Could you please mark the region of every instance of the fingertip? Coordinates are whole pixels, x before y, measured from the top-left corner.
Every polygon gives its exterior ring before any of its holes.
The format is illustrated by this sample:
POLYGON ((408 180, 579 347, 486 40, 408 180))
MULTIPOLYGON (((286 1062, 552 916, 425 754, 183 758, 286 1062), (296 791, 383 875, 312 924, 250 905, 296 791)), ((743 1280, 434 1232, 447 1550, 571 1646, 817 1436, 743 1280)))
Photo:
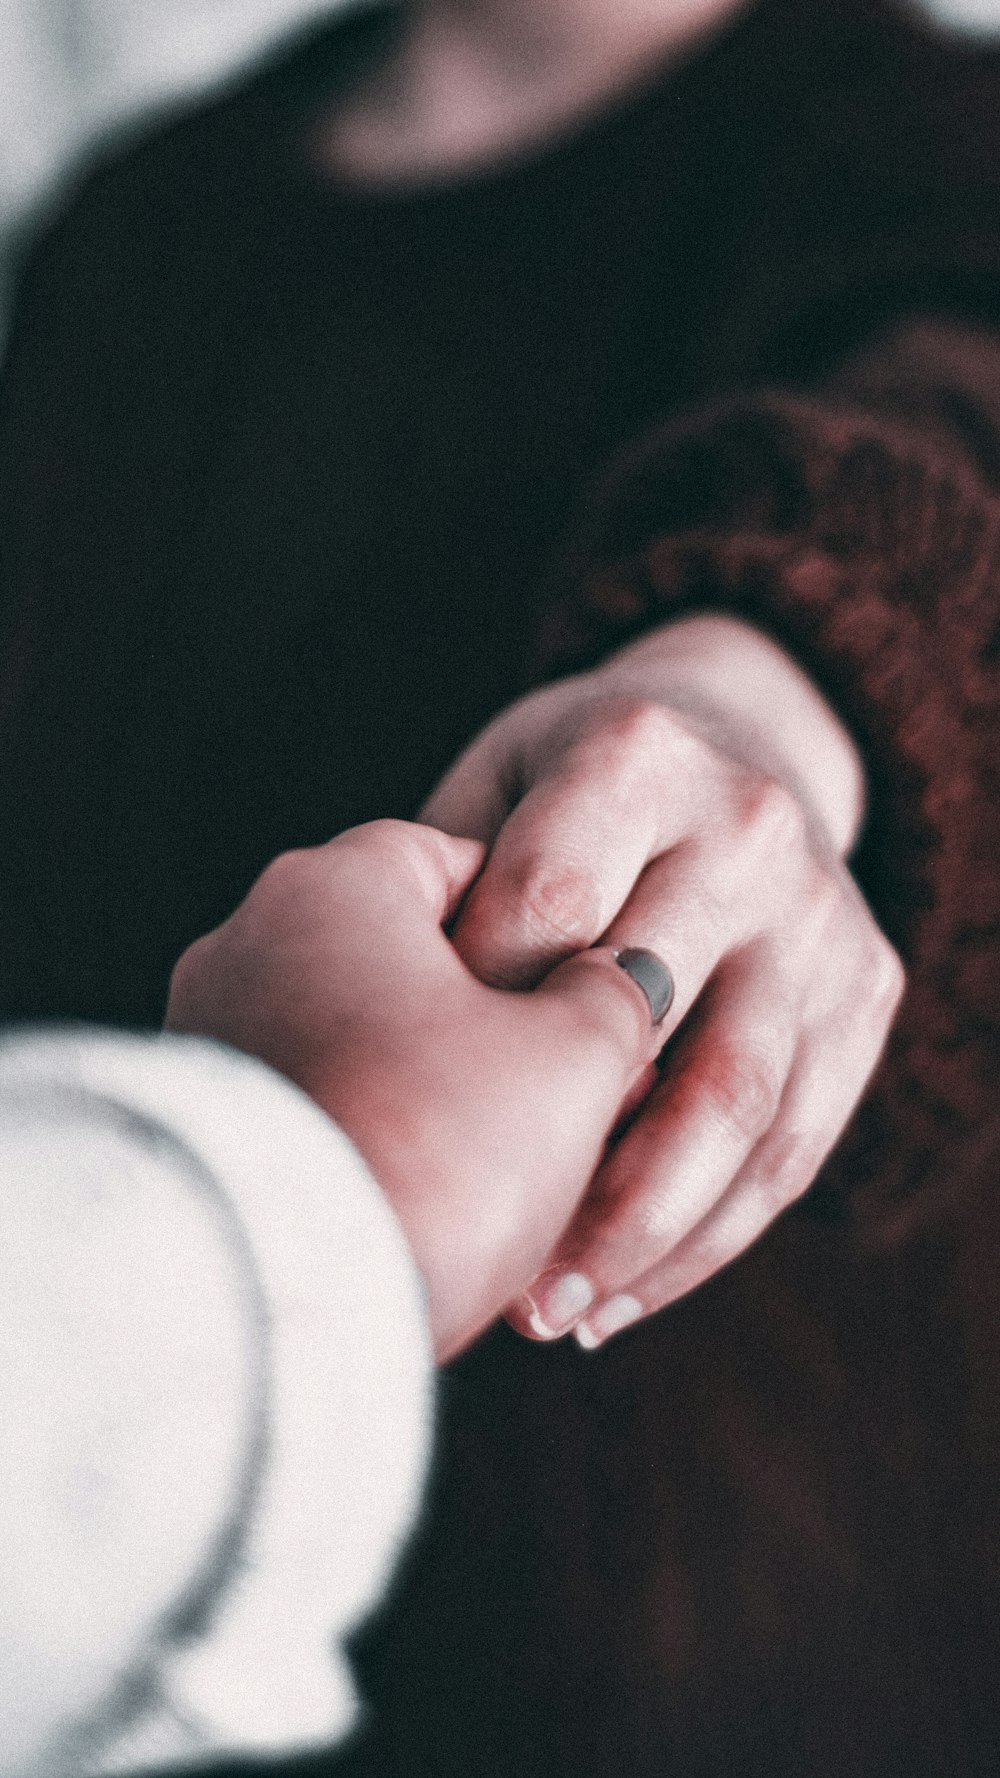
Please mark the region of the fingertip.
POLYGON ((554 1336, 538 1324, 537 1316, 527 1309, 523 1299, 509 1306, 504 1312, 504 1318, 515 1333, 535 1344, 550 1343, 554 1336))
POLYGON ((512 931, 490 880, 488 863, 483 873, 474 881, 450 936, 457 952, 471 972, 486 986, 511 991, 523 990, 534 986, 544 972, 548 961, 526 953, 516 934, 512 931))
POLYGON ((422 822, 414 827, 427 850, 425 854, 434 871, 434 880, 429 886, 442 922, 452 919, 482 868, 486 854, 486 847, 482 840, 449 834, 422 822))
POLYGON ((620 1060, 624 1082, 623 1092, 632 1086, 637 1071, 646 1069, 655 1059, 665 1038, 662 1029, 653 1022, 648 995, 634 977, 619 967, 614 950, 604 946, 596 946, 580 952, 553 968, 535 990, 537 994, 550 996, 562 1003, 578 1019, 582 1036, 602 1038, 620 1060))
POLYGON ((646 1312, 642 1303, 636 1296, 623 1292, 609 1298, 598 1308, 577 1324, 573 1331, 578 1344, 584 1351, 593 1351, 603 1345, 605 1341, 635 1324, 646 1312))
POLYGON ((576 1270, 554 1267, 539 1275, 529 1287, 506 1309, 505 1316, 518 1333, 537 1342, 550 1343, 570 1332, 578 1320, 593 1304, 595 1297, 594 1285, 586 1275, 576 1270))

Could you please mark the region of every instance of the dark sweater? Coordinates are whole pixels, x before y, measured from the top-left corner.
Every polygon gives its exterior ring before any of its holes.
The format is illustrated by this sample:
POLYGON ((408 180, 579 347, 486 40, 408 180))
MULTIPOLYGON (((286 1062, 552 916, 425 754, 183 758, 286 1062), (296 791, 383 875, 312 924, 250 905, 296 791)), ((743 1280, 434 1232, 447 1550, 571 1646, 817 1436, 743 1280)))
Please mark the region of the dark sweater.
MULTIPOLYGON (((15 330, 0 421, 0 534, 5 584, 0 1002, 9 1012, 156 1021, 177 951, 231 908, 269 856, 379 813, 411 814, 458 747, 536 671, 592 660, 651 620, 695 607, 735 608, 773 632, 813 673, 863 745, 872 792, 857 874, 911 970, 911 989, 879 1079, 808 1204, 714 1285, 591 1358, 491 1335, 448 1378, 438 1497, 409 1576, 367 1655, 380 1726, 357 1769, 415 1778, 628 1778, 992 1774, 1000 1749, 997 1494, 1000 1375, 992 1303, 1000 881, 997 619, 1000 566, 1000 59, 948 47, 878 0, 766 0, 692 63, 558 147, 493 176, 399 201, 331 193, 303 167, 300 112, 318 49, 96 176, 34 259, 15 330)), ((325 72, 349 46, 339 31, 323 47, 325 72)))

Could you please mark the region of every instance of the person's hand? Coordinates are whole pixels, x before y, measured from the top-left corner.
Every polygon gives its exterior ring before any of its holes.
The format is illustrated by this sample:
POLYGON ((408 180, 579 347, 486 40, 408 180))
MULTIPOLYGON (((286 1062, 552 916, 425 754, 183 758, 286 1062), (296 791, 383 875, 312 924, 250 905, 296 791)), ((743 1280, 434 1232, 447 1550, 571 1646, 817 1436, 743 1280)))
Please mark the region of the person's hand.
POLYGON ((592 951, 555 969, 532 994, 501 992, 476 980, 442 931, 482 863, 481 844, 387 820, 348 831, 326 846, 284 855, 268 867, 231 919, 187 950, 174 971, 166 1021, 170 1028, 214 1037, 262 1058, 303 1088, 350 1134, 400 1216, 428 1289, 431 1328, 438 1358, 448 1358, 496 1316, 542 1265, 585 1191, 619 1111, 659 1048, 645 997, 606 951, 592 951))
POLYGON ((545 688, 504 712, 460 758, 426 805, 421 818, 492 845, 486 866, 463 904, 452 935, 459 953, 483 981, 525 986, 564 957, 592 944, 652 949, 673 972, 677 992, 663 1027, 662 1075, 632 1125, 609 1151, 556 1253, 509 1316, 520 1331, 544 1338, 572 1329, 587 1347, 684 1294, 740 1254, 811 1182, 853 1110, 882 1049, 902 988, 902 968, 843 863, 860 819, 864 785, 854 745, 815 688, 779 648, 740 622, 703 617, 665 629, 622 652, 597 671, 545 688))

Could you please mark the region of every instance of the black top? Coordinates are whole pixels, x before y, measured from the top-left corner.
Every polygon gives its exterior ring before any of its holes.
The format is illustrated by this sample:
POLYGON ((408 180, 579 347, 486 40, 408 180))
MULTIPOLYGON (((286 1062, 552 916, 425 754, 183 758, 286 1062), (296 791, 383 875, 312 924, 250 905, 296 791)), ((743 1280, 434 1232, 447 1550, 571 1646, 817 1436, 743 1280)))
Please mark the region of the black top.
POLYGON ((953 194, 913 112, 915 92, 946 60, 899 20, 873 22, 867 7, 768 0, 672 76, 553 147, 492 175, 393 200, 350 195, 311 171, 303 146, 310 107, 358 52, 359 26, 342 26, 280 69, 98 173, 34 259, 16 323, 0 425, 3 551, 12 601, 4 803, 7 1010, 156 1020, 170 964, 185 942, 229 911, 269 856, 378 814, 412 815, 454 753, 521 685, 545 565, 589 479, 614 451, 669 411, 769 373, 801 377, 915 285, 910 246, 897 267, 885 244, 914 234, 938 254, 933 215, 953 194))
MULTIPOLYGON (((886 0, 762 0, 700 56, 567 140, 495 175, 396 201, 350 197, 308 172, 303 116, 362 46, 342 25, 271 74, 94 175, 33 261, 17 319, 0 412, 0 534, 5 588, 0 697, 0 1009, 157 1022, 176 953, 230 910, 270 855, 375 814, 411 814, 455 751, 522 683, 550 562, 593 475, 651 424, 747 390, 812 384, 844 349, 902 313, 1000 318, 1000 64, 996 55, 946 47, 886 0)), ((931 1218, 905 1255, 790 1216, 736 1268, 591 1360, 569 1343, 543 1350, 495 1330, 445 1380, 435 1510, 367 1659, 378 1727, 349 1769, 377 1778, 994 1778, 997 1731, 995 1221, 955 1265, 931 1218), (958 1284, 983 1312, 969 1332, 958 1284)), ((956 1021, 995 1028, 996 852, 984 807, 997 782, 995 703, 999 380, 994 330, 935 386, 890 450, 876 427, 755 395, 753 424, 691 425, 686 446, 658 453, 654 512, 628 512, 641 537, 722 513, 785 563, 807 542, 800 631, 830 640, 863 565, 878 568, 843 651, 914 804, 933 803, 948 912, 915 974, 895 1112, 876 1096, 862 1143, 956 1195, 955 1150, 940 1133, 978 1115, 956 1021), (966 444, 947 474, 917 446, 954 421, 966 444), (990 858, 978 875, 945 836, 956 809, 990 858)), ((995 1147, 983 1149, 974 1177, 995 1205, 995 1147)), ((774 626, 790 639, 791 575, 774 626)), ((668 611, 669 546, 655 591, 668 611)))
MULTIPOLYGON (((357 51, 359 26, 342 27, 280 69, 96 174, 34 259, 17 318, 0 421, 5 576, 10 592, 3 803, 6 951, 0 1004, 9 1010, 157 1020, 170 963, 189 938, 224 916, 273 853, 379 814, 411 815, 459 747, 521 684, 546 563, 588 481, 611 454, 666 413, 763 376, 808 377, 842 341, 927 284, 946 298, 955 279, 954 184, 916 107, 960 66, 894 14, 863 5, 767 0, 682 69, 555 146, 492 175, 393 200, 350 195, 310 171, 303 146, 308 109, 357 51)), ((965 286, 982 282, 977 267, 959 263, 965 286)))

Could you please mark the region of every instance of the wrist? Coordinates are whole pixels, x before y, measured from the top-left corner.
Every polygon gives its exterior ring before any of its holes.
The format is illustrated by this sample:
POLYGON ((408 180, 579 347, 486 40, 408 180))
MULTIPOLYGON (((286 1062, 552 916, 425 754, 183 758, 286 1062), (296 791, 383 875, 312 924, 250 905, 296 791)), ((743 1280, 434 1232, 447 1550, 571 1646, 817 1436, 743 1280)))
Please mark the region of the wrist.
POLYGON ((859 832, 865 805, 865 776, 860 752, 845 726, 812 681, 779 645, 744 621, 721 614, 702 614, 662 626, 616 653, 595 672, 604 684, 626 693, 656 698, 693 717, 725 748, 788 785, 812 813, 828 841, 840 857, 849 855, 859 832))

